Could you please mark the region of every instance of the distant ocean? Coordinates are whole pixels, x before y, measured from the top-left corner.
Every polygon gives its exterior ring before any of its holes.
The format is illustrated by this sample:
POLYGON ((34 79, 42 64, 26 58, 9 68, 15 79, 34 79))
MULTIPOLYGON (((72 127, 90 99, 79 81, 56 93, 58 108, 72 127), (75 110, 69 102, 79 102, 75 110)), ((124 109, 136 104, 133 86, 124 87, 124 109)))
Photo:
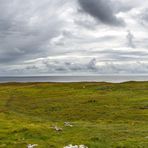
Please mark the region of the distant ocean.
POLYGON ((130 81, 148 81, 148 75, 103 75, 100 75, 96 76, 31 76, 21 77, 0 77, 0 83, 13 82, 111 82, 116 83, 130 81))

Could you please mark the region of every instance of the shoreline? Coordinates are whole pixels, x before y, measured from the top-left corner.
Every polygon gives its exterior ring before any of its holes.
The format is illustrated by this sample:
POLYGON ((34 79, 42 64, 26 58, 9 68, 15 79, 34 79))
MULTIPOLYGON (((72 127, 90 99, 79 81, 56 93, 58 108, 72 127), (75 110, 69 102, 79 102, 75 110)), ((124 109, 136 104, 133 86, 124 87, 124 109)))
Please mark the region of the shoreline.
POLYGON ((115 83, 120 83, 132 81, 137 82, 144 82, 148 81, 148 75, 100 75, 96 76, 22 76, 16 77, 18 76, 4 77, 0 77, 0 83, 29 83, 38 82, 42 83, 46 82, 51 83, 63 83, 86 82, 98 82, 115 83))
POLYGON ((129 81, 117 82, 113 82, 101 81, 97 82, 99 81, 84 81, 70 82, 47 82, 49 81, 43 82, 39 82, 35 81, 37 82, 0 82, 0 86, 2 84, 47 84, 45 83, 50 84, 72 84, 81 83, 79 84, 83 83, 87 83, 85 84, 90 83, 94 83, 103 84, 101 83, 110 84, 117 84, 132 83, 148 83, 148 81, 129 81))

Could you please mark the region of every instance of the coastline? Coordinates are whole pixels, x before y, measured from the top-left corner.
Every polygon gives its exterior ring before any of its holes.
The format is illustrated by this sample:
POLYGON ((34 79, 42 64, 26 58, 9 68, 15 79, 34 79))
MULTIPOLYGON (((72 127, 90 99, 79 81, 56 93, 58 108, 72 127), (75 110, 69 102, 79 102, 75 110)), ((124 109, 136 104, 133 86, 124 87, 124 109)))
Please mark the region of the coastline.
POLYGON ((0 77, 0 83, 10 83, 12 82, 17 83, 21 83, 38 82, 47 82, 64 83, 81 82, 102 82, 115 83, 119 83, 133 81, 139 82, 140 81, 148 81, 148 75, 99 75, 97 76, 15 76, 7 77, 9 76, 4 77, 0 77))

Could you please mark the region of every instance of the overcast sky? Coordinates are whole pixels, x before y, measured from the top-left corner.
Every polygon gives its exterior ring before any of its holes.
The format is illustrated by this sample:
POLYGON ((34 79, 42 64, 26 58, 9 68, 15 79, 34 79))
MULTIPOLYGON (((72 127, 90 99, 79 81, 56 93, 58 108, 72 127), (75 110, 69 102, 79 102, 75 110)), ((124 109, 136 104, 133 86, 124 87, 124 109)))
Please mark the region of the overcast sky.
POLYGON ((0 76, 13 75, 61 75, 65 74, 74 75, 109 74, 148 74, 148 1, 144 0, 0 0, 0 76))

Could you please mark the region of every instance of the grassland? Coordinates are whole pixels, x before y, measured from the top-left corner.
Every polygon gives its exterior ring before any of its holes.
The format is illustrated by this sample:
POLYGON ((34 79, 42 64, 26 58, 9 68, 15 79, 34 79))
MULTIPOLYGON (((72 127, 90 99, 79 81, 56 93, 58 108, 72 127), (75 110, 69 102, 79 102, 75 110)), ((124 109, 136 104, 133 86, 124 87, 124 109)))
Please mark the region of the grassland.
POLYGON ((128 82, 119 84, 103 83, 88 83, 82 82, 84 83, 16 83, 0 84, 0 148, 25 148, 27 144, 38 144, 38 148, 61 148, 69 144, 84 144, 91 148, 148 148, 148 82, 128 82), (62 130, 64 131, 58 132, 51 128, 52 125, 56 125, 64 129, 62 130), (65 121, 73 123, 73 127, 65 127, 64 124, 65 121))

